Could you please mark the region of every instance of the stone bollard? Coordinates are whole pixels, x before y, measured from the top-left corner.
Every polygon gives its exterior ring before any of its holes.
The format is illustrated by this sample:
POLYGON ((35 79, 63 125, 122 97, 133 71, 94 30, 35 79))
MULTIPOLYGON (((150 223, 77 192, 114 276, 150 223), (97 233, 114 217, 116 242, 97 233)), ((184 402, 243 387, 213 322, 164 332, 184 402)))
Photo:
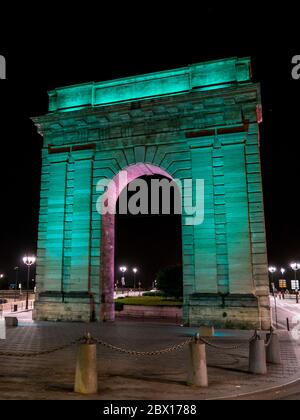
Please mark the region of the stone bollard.
POLYGON ((189 360, 188 373, 187 384, 190 385, 200 387, 208 387, 208 380, 206 358, 206 348, 205 344, 201 342, 199 334, 197 334, 194 342, 189 343, 189 360))
POLYGON ((86 342, 79 345, 78 353, 77 357, 76 370, 74 392, 82 394, 96 394, 98 391, 97 359, 97 346, 91 338, 89 333, 86 338, 86 342))
POLYGON ((265 341, 260 338, 256 331, 256 334, 254 338, 250 341, 249 352, 249 371, 250 373, 263 375, 267 374, 266 354, 266 350, 265 341))
POLYGON ((281 364, 282 362, 281 357, 279 336, 275 333, 271 332, 270 334, 267 334, 267 342, 269 343, 266 348, 266 357, 267 363, 274 364, 281 364))

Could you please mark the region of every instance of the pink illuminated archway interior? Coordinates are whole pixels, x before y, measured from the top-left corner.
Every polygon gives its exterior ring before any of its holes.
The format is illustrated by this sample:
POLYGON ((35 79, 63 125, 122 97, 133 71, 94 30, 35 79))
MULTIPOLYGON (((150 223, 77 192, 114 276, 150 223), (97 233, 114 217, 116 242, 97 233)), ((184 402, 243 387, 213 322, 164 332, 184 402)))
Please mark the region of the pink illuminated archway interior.
MULTIPOLYGON (((115 317, 114 296, 114 283, 115 275, 114 271, 115 247, 115 214, 108 213, 102 216, 101 237, 101 321, 114 321, 115 317)), ((142 163, 138 163, 125 168, 115 176, 111 182, 114 182, 116 186, 116 190, 108 188, 106 196, 115 210, 118 198, 123 190, 129 184, 136 179, 145 176, 149 176, 160 175, 171 180, 173 179, 171 175, 161 168, 150 164, 142 163), (126 177, 122 176, 123 173, 126 172, 126 177)))

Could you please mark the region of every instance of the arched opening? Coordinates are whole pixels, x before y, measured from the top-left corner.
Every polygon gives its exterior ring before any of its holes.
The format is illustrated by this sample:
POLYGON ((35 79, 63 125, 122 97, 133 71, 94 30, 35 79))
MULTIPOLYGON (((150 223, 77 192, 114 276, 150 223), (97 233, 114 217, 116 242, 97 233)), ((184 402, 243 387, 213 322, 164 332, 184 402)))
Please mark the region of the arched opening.
POLYGON ((139 177, 148 184, 148 210, 147 214, 138 213, 133 215, 129 212, 126 214, 120 214, 119 204, 121 199, 127 199, 127 204, 135 192, 123 190, 117 202, 117 210, 115 218, 115 280, 119 286, 122 275, 119 270, 120 266, 127 266, 126 276, 125 288, 137 289, 139 285, 141 289, 149 290, 155 286, 155 282, 158 272, 171 266, 181 266, 182 262, 181 229, 181 215, 175 214, 174 207, 174 190, 170 195, 170 214, 163 214, 162 203, 161 199, 158 214, 151 214, 151 182, 155 180, 160 181, 167 178, 158 175, 139 177), (138 270, 136 275, 131 271, 135 266, 138 270), (127 198, 121 196, 127 194, 127 198))
MULTIPOLYGON (((110 197, 112 207, 114 206, 116 214, 106 214, 102 216, 101 255, 101 285, 102 293, 101 320, 111 321, 115 320, 114 293, 116 281, 121 274, 117 271, 120 265, 126 263, 131 270, 136 265, 139 269, 139 279, 142 283, 143 288, 151 289, 158 271, 169 266, 182 265, 181 223, 181 214, 178 213, 181 208, 181 199, 179 190, 174 186, 168 198, 170 205, 169 209, 163 208, 162 189, 160 191, 159 212, 156 203, 153 208, 154 199, 151 192, 151 181, 158 182, 165 180, 172 181, 172 177, 166 172, 157 166, 145 164, 137 164, 126 168, 113 179, 114 185, 118 185, 116 190, 109 191, 110 185, 106 194, 110 197), (120 213, 120 201, 128 206, 135 192, 141 190, 128 191, 136 179, 148 186, 147 192, 148 196, 148 214, 144 213, 146 207, 141 205, 141 200, 132 200, 144 209, 142 214, 131 214, 130 211, 124 214, 124 206, 120 213), (155 214, 151 214, 155 207, 155 214)), ((127 279, 127 286, 134 282, 134 277, 129 275, 127 279)))

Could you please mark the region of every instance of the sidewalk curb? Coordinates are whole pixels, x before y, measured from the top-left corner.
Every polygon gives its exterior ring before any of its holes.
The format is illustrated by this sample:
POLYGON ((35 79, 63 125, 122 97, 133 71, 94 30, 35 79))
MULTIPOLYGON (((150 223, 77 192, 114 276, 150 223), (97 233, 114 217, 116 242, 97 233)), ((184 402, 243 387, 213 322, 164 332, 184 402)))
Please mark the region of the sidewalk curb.
MULTIPOLYGON (((272 386, 268 388, 262 388, 252 392, 247 392, 234 395, 230 395, 223 397, 218 397, 214 399, 212 398, 207 399, 208 401, 219 400, 229 400, 238 398, 249 397, 257 395, 262 395, 260 394, 264 393, 281 390, 298 382, 300 382, 300 362, 298 368, 298 373, 293 376, 293 379, 290 379, 288 382, 272 386)), ((300 355, 299 348, 297 348, 295 344, 291 341, 293 345, 296 357, 299 360, 297 356, 300 355)), ((286 331, 276 331, 281 335, 286 334, 291 338, 291 333, 286 331)))
POLYGON ((208 401, 229 400, 231 400, 237 398, 249 397, 251 396, 260 395, 263 393, 280 390, 287 387, 292 385, 298 382, 300 382, 300 376, 288 382, 283 384, 274 386, 269 388, 262 389, 252 392, 245 393, 234 395, 226 396, 217 398, 213 398, 205 399, 208 401))

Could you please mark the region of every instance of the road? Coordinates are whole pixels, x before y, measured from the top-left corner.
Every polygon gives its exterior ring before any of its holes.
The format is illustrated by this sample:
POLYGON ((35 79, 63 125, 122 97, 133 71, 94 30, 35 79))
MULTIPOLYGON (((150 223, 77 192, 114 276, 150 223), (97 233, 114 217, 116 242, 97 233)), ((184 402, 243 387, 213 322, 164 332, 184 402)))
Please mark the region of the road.
MULTIPOLYGON (((295 296, 292 296, 283 300, 277 297, 275 306, 275 301, 273 296, 271 296, 270 299, 272 309, 272 313, 274 329, 276 326, 276 316, 275 307, 277 310, 278 330, 287 330, 287 319, 289 319, 290 329, 293 332, 298 325, 298 332, 300 329, 299 327, 300 323, 300 304, 297 304, 296 301, 295 296)), ((237 400, 300 400, 300 381, 297 382, 279 389, 265 392, 256 393, 246 397, 237 398, 237 400)), ((298 346, 300 351, 300 340, 298 340, 299 342, 298 346)))
MULTIPOLYGON (((297 304, 294 296, 290 297, 283 300, 283 299, 276 298, 277 317, 278 321, 278 329, 287 330, 287 319, 289 319, 290 327, 291 330, 297 326, 300 322, 300 303, 297 304)), ((275 305, 275 301, 273 296, 271 296, 270 299, 272 310, 273 324, 276 328, 276 318, 275 305)))

